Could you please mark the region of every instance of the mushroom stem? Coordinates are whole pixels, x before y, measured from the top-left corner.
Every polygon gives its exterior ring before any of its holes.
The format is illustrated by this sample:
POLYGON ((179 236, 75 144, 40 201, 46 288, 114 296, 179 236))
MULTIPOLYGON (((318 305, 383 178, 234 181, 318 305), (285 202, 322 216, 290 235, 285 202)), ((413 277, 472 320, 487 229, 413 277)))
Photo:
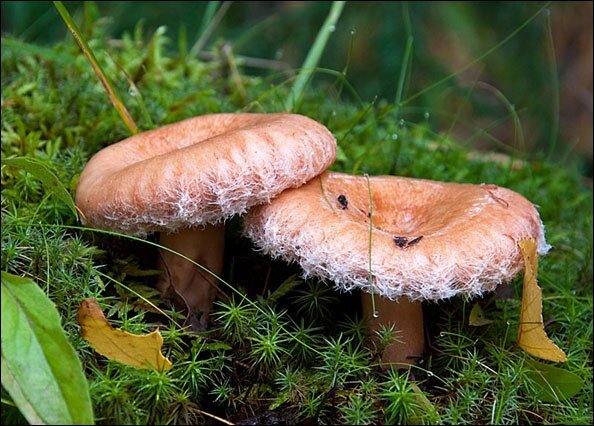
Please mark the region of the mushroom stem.
MULTIPOLYGON (((163 272, 157 284, 157 288, 165 295, 173 289, 177 296, 181 297, 190 311, 189 321, 193 328, 202 330, 208 328, 208 318, 217 293, 217 280, 209 273, 174 253, 161 249, 158 265, 163 272)), ((224 243, 224 225, 202 227, 200 228, 191 228, 175 233, 160 233, 160 244, 188 257, 217 275, 221 274, 223 265, 224 243)))
POLYGON ((372 298, 369 293, 363 292, 362 297, 363 316, 368 319, 369 328, 373 331, 378 331, 381 325, 394 324, 395 333, 394 338, 384 351, 382 355, 382 363, 391 364, 397 368, 405 368, 409 365, 414 364, 422 357, 424 350, 424 333, 422 304, 403 297, 396 302, 384 297, 374 296, 375 302, 375 316, 372 307, 372 298))

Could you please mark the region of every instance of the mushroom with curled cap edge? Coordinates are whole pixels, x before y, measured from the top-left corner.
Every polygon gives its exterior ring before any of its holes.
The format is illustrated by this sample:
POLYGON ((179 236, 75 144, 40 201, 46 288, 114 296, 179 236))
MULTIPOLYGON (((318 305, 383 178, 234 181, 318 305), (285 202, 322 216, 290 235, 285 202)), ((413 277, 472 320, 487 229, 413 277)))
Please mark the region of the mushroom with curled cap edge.
POLYGON ((393 176, 364 177, 332 172, 326 172, 302 187, 285 191, 269 204, 253 208, 244 218, 244 233, 266 253, 299 263, 306 277, 313 276, 332 282, 341 290, 362 289, 363 312, 375 330, 382 324, 393 323, 398 333, 382 355, 383 362, 406 367, 422 357, 424 350, 422 300, 436 301, 460 294, 477 296, 516 276, 524 266, 517 241, 531 237, 538 242, 539 253, 544 254, 549 248, 545 241, 543 224, 533 204, 517 192, 493 185, 449 183, 393 176))
MULTIPOLYGON (((295 114, 229 114, 198 116, 135 135, 105 148, 93 156, 80 175, 75 202, 88 225, 102 229, 143 236, 152 232, 160 232, 160 244, 192 259, 217 275, 222 273, 224 244, 224 220, 245 212, 252 206, 268 202, 285 189, 302 185, 325 170, 336 157, 336 140, 325 126, 307 117, 295 114)), ((160 250, 159 266, 164 271, 156 286, 164 293, 172 287, 195 316, 192 326, 205 329, 216 294, 216 280, 209 274, 169 251, 160 250)))

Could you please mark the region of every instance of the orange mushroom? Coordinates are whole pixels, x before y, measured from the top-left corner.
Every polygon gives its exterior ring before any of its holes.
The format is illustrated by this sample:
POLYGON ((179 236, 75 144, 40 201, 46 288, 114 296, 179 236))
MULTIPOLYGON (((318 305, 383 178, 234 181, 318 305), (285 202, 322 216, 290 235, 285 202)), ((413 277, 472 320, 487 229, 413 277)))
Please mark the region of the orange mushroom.
POLYGON ((520 194, 494 185, 459 184, 390 176, 364 177, 332 172, 326 172, 302 187, 285 191, 269 204, 255 207, 244 218, 244 232, 266 253, 299 263, 306 276, 315 276, 334 283, 339 290, 363 289, 363 310, 373 327, 392 322, 399 333, 383 354, 383 362, 408 366, 424 354, 423 315, 421 301, 445 299, 460 294, 477 296, 513 278, 521 270, 523 263, 516 241, 533 237, 538 243, 540 253, 545 254, 549 247, 545 242, 543 225, 534 206, 520 194), (374 303, 376 312, 371 309, 374 303))
MULTIPOLYGON (((192 118, 133 136, 101 150, 89 162, 80 176, 75 202, 90 226, 137 235, 161 231, 159 243, 196 261, 218 276, 223 271, 224 221, 234 215, 244 213, 252 206, 268 202, 285 189, 300 186, 323 171, 334 161, 336 154, 336 140, 324 126, 305 116, 293 114, 213 114, 192 118)), ((164 292, 172 286, 198 319, 193 325, 203 328, 208 325, 208 316, 216 295, 215 279, 182 258, 167 251, 160 251, 160 266, 164 272, 157 286, 164 292)))

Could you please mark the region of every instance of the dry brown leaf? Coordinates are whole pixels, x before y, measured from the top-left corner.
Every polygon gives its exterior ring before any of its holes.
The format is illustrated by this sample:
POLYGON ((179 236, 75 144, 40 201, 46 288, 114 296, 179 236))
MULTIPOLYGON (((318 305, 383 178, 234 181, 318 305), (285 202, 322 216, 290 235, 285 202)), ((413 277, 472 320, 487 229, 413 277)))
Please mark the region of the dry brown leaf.
POLYGON ((112 327, 107 320, 95 299, 89 298, 83 301, 78 309, 77 320, 81 327, 83 338, 99 353, 108 358, 134 367, 164 371, 171 367, 171 362, 162 355, 161 350, 163 339, 158 330, 145 335, 135 335, 112 327))
POLYGON ((518 344, 523 350, 532 355, 547 360, 559 362, 563 362, 567 361, 567 356, 559 347, 548 338, 544 328, 542 314, 542 291, 537 282, 538 262, 538 257, 536 249, 536 241, 533 239, 522 240, 518 243, 524 259, 525 266, 521 308, 520 315, 520 322, 518 330, 518 344))

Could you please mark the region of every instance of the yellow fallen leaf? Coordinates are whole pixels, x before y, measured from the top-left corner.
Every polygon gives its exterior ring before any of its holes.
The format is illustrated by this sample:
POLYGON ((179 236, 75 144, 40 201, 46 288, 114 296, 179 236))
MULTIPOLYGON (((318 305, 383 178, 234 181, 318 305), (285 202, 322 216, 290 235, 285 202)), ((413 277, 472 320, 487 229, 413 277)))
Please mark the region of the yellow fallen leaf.
POLYGON ((567 361, 567 356, 558 346, 549 339, 544 329, 542 314, 542 289, 537 285, 538 257, 536 249, 536 243, 534 239, 522 240, 518 243, 524 259, 525 266, 520 317, 520 322, 518 330, 518 345, 528 353, 534 356, 551 361, 562 362, 567 361))
POLYGON ((95 299, 89 298, 83 301, 78 309, 77 320, 81 327, 83 338, 99 353, 110 359, 135 367, 163 371, 168 370, 171 366, 171 362, 162 355, 161 350, 163 339, 158 331, 143 335, 135 335, 112 327, 107 320, 95 299))
POLYGON ((485 315, 478 303, 476 303, 471 310, 469 318, 469 325, 474 326, 481 326, 493 323, 495 321, 485 317, 485 315))

